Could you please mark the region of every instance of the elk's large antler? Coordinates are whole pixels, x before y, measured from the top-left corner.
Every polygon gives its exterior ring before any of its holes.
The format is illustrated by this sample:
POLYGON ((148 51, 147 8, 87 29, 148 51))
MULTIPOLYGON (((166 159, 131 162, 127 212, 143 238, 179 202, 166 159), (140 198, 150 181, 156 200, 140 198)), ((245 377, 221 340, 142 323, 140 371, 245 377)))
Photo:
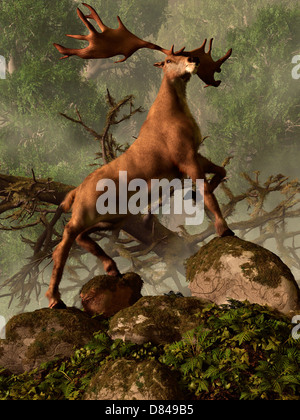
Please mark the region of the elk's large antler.
POLYGON ((220 85, 221 81, 214 79, 214 72, 221 73, 221 66, 231 55, 233 49, 229 49, 225 55, 221 58, 216 61, 213 60, 211 55, 213 38, 209 41, 209 48, 207 52, 205 52, 205 48, 207 40, 206 38, 200 48, 193 50, 189 52, 183 52, 181 49, 177 54, 193 57, 198 57, 200 60, 200 64, 198 68, 197 73, 198 77, 208 85, 206 86, 213 86, 217 87, 220 85))
POLYGON ((213 39, 210 40, 208 52, 204 52, 207 40, 206 38, 201 47, 190 52, 184 51, 184 48, 175 53, 173 45, 169 51, 153 43, 142 40, 129 31, 124 25, 118 15, 119 28, 115 29, 110 28, 105 25, 93 7, 85 3, 81 3, 89 9, 91 13, 85 16, 78 7, 77 14, 89 31, 89 35, 66 35, 69 37, 86 41, 90 44, 85 48, 77 49, 67 48, 55 43, 54 45, 63 56, 62 58, 68 58, 69 56, 76 55, 84 59, 100 59, 113 57, 117 55, 122 55, 125 57, 116 63, 125 61, 135 52, 139 49, 144 48, 152 49, 160 51, 167 55, 180 55, 200 58, 200 64, 197 71, 197 74, 201 80, 209 86, 219 86, 221 82, 214 79, 214 72, 221 72, 221 65, 231 56, 232 48, 223 57, 216 61, 211 58, 212 43, 213 39), (93 19, 98 25, 102 32, 100 34, 89 21, 88 19, 93 19))
POLYGON ((82 21, 89 30, 89 35, 65 35, 69 37, 90 42, 87 48, 78 49, 66 48, 58 44, 54 44, 60 53, 65 55, 60 58, 68 58, 69 56, 76 55, 84 59, 90 59, 109 58, 118 55, 124 55, 124 58, 116 62, 123 62, 139 49, 142 48, 147 48, 161 51, 166 54, 168 50, 165 50, 159 46, 141 39, 136 36, 126 28, 118 16, 119 27, 115 29, 110 28, 105 25, 93 7, 85 3, 83 3, 91 12, 89 15, 85 16, 78 7, 77 10, 77 14, 82 21), (102 32, 100 34, 88 20, 89 19, 95 20, 102 32))

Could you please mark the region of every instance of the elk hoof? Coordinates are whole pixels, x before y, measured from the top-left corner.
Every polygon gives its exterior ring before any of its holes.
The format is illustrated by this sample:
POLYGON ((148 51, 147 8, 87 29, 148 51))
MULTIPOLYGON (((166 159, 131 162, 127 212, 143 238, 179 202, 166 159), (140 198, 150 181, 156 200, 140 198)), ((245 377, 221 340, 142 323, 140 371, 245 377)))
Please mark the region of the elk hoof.
POLYGON ((114 277, 122 277, 122 275, 119 271, 118 269, 111 269, 107 271, 107 275, 114 277))
POLYGON ((232 230, 228 228, 228 229, 225 230, 221 236, 221 237, 234 236, 235 236, 235 234, 232 230))
POLYGON ((58 302, 51 307, 51 309, 67 309, 67 307, 63 301, 62 300, 58 300, 60 301, 58 302))

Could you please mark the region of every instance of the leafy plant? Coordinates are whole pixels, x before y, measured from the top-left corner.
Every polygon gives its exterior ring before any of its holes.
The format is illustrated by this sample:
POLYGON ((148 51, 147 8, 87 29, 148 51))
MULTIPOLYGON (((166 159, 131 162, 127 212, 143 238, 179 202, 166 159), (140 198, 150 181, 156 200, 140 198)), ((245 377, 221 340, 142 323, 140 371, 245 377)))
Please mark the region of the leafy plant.
POLYGON ((240 302, 232 300, 230 305, 217 306, 212 304, 198 314, 199 326, 185 334, 182 340, 165 346, 148 343, 140 345, 120 340, 113 340, 105 333, 96 333, 92 341, 82 348, 75 351, 71 358, 44 363, 39 369, 20 375, 11 375, 0 369, 0 399, 82 399, 86 389, 95 373, 110 360, 125 358, 138 361, 147 359, 156 360, 178 372, 187 399, 300 399, 300 341, 292 339, 290 319, 266 307, 246 302, 240 302))
POLYGON ((240 302, 232 300, 229 306, 224 305, 220 307, 213 305, 198 315, 201 321, 199 327, 185 334, 183 340, 166 346, 162 362, 180 371, 185 385, 195 396, 201 399, 239 399, 299 399, 300 394, 300 376, 299 372, 300 358, 300 343, 294 340, 291 335, 291 328, 287 318, 265 307, 240 302))

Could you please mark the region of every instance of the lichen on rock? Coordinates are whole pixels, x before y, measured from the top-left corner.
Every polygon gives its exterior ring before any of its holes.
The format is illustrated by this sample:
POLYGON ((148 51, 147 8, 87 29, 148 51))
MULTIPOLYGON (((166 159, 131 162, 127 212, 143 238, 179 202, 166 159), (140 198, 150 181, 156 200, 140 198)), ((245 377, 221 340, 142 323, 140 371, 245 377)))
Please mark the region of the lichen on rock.
POLYGON ((245 300, 254 303, 265 304, 286 313, 300 308, 300 295, 299 288, 290 270, 277 255, 266 249, 251 242, 242 240, 236 237, 228 237, 224 238, 216 238, 205 245, 194 255, 186 261, 186 272, 192 296, 205 297, 218 304, 227 303, 228 299, 245 300))
POLYGON ((109 335, 114 339, 120 339, 133 342, 137 344, 142 344, 150 341, 156 344, 164 344, 179 340, 185 332, 195 327, 198 321, 195 315, 200 312, 212 302, 205 299, 201 299, 189 297, 178 297, 174 296, 145 296, 132 306, 121 311, 111 318, 109 326, 109 335))
POLYGON ((75 308, 70 308, 58 310, 45 308, 33 312, 23 313, 15 316, 7 323, 6 330, 6 340, 0 340, 0 364, 11 372, 16 374, 31 370, 37 367, 42 363, 57 358, 67 357, 71 355, 74 349, 82 347, 93 337, 93 333, 102 329, 101 321, 96 319, 92 319, 86 314, 75 308))
POLYGON ((84 397, 85 400, 178 400, 183 398, 183 395, 178 384, 175 373, 170 371, 167 367, 156 361, 152 360, 137 361, 120 358, 115 361, 113 360, 106 363, 94 377, 91 381, 84 397))

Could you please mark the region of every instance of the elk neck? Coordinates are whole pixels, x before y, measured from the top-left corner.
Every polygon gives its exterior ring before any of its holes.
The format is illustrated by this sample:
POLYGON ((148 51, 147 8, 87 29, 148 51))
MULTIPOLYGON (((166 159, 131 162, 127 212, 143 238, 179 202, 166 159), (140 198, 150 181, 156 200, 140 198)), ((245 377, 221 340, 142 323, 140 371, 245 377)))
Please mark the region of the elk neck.
POLYGON ((201 141, 201 131, 191 112, 187 102, 186 93, 186 85, 190 78, 189 75, 182 78, 171 79, 165 75, 162 82, 159 92, 152 106, 149 111, 147 118, 141 130, 140 135, 141 138, 148 138, 149 129, 156 133, 156 136, 163 134, 172 127, 172 132, 175 133, 178 127, 178 124, 182 126, 184 124, 192 130, 195 143, 195 147, 199 148, 201 141))
POLYGON ((153 112, 157 112, 161 115, 168 113, 181 112, 186 114, 190 114, 189 108, 187 103, 186 94, 186 87, 190 77, 188 74, 186 77, 180 78, 171 79, 165 75, 162 81, 162 83, 156 99, 153 104, 151 111, 153 112))

